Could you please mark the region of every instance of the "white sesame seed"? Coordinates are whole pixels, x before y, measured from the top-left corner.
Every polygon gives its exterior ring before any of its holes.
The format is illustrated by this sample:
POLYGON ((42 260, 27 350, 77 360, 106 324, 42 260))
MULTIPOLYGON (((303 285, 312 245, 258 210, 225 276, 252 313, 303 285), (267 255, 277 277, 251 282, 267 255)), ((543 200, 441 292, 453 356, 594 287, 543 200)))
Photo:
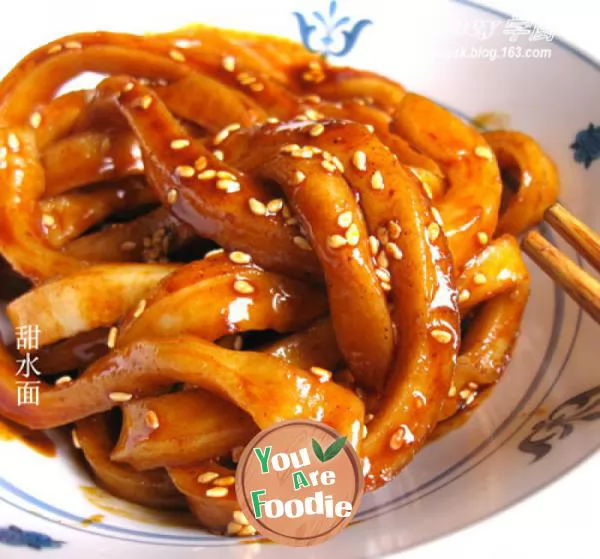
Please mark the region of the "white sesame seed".
POLYGON ((205 156, 201 156, 196 159, 194 163, 194 167, 196 171, 200 172, 207 168, 207 164, 208 162, 206 157, 205 156))
POLYGON ((233 476, 222 476, 213 481, 213 485, 221 487, 227 487, 235 484, 235 477, 233 476))
POLYGON ((309 132, 310 136, 315 137, 320 136, 325 130, 325 128, 323 124, 319 123, 317 123, 310 128, 309 132))
POLYGON ((453 338, 452 334, 447 331, 439 329, 433 329, 431 332, 431 336, 438 342, 442 344, 447 344, 451 342, 453 338))
POLYGON ((310 368, 310 372, 319 378, 320 382, 326 382, 332 379, 332 373, 328 370, 320 367, 314 366, 310 368))
POLYGON ((277 124, 281 121, 276 117, 268 117, 266 120, 267 123, 272 124, 277 124))
POLYGON ((354 222, 347 230, 345 236, 348 244, 352 246, 356 246, 359 242, 360 234, 358 227, 354 222))
POLYGON ((249 204, 250 210, 251 210, 253 214, 257 215, 262 216, 266 215, 266 208, 265 204, 254 198, 250 198, 248 202, 249 204))
POLYGON ((391 275, 389 271, 387 269, 379 267, 375 269, 375 274, 382 282, 386 283, 390 283, 391 279, 391 275))
POLYGON ((381 171, 377 170, 378 171, 375 171, 371 178, 371 187, 375 190, 383 190, 385 185, 384 184, 384 180, 381 171))
POLYGON ((212 152, 215 158, 221 161, 223 161, 225 156, 224 157, 224 152, 221 150, 217 149, 212 152))
POLYGON ((347 241, 345 237, 341 235, 337 234, 335 234, 327 238, 327 243, 330 248, 335 249, 339 248, 346 245, 347 241))
POLYGON ((440 226, 435 222, 432 222, 428 227, 427 229, 429 237, 430 242, 435 242, 439 237, 441 230, 440 226))
POLYGON ((344 173, 345 168, 344 167, 341 161, 337 156, 333 156, 331 160, 332 162, 336 167, 339 171, 340 173, 344 173))
POLYGON ((381 251, 377 256, 376 259, 377 266, 383 268, 388 268, 389 266, 389 261, 385 252, 381 251))
POLYGON ((45 227, 52 227, 56 224, 56 220, 55 219, 52 215, 48 214, 43 214, 41 219, 42 223, 45 227))
POLYGON ((64 46, 67 49, 80 49, 82 48, 82 44, 80 42, 76 41, 69 41, 65 43, 64 46))
POLYGON ((403 253, 396 243, 390 242, 386 244, 386 251, 396 260, 401 260, 403 257, 403 253))
POLYGON ((477 390, 479 389, 479 385, 477 383, 473 382, 469 382, 468 385, 469 388, 473 390, 477 390))
POLYGON ((462 289, 460 293, 458 299, 459 303, 463 303, 467 301, 470 298, 471 294, 469 290, 467 289, 462 289))
POLYGON ((136 108, 140 108, 145 110, 149 108, 151 105, 153 101, 152 97, 149 95, 145 95, 141 97, 134 99, 132 103, 131 102, 132 107, 136 108))
POLYGON ((448 393, 448 397, 452 397, 451 398, 455 397, 457 393, 457 389, 455 385, 452 385, 449 390, 448 393))
POLYGON ((201 181, 214 179, 217 175, 216 171, 212 169, 206 169, 198 174, 197 176, 198 180, 202 180, 201 181))
POLYGON ((466 406, 470 406, 475 400, 477 395, 474 391, 466 400, 465 403, 466 406))
POLYGON ((459 391, 459 397, 464 400, 465 400, 470 397, 471 393, 471 391, 466 389, 459 391))
POLYGON ((293 239, 294 244, 303 250, 307 251, 311 251, 313 249, 312 248, 308 241, 304 237, 300 236, 295 236, 293 239))
POLYGON ((185 148, 189 146, 190 144, 190 140, 185 138, 181 138, 179 139, 175 139, 170 142, 170 145, 171 149, 176 150, 180 150, 185 148))
POLYGON ((306 179, 306 175, 301 171, 295 171, 294 175, 292 176, 291 183, 295 185, 299 185, 300 184, 306 179))
POLYGON ((30 117, 29 122, 32 128, 37 129, 40 125, 42 121, 42 117, 41 113, 36 111, 37 112, 32 113, 30 117))
POLYGON ((178 196, 178 191, 175 189, 169 189, 167 193, 167 200, 168 204, 173 205, 177 202, 178 196))
POLYGON ((410 431, 407 426, 402 425, 392 436, 390 440, 389 445, 392 450, 398 450, 403 447, 404 447, 408 440, 410 440, 409 436, 410 431))
POLYGON ((374 126, 370 124, 366 124, 365 127, 366 128, 368 132, 373 133, 375 132, 375 128, 374 126))
POLYGON ((491 149, 487 146, 477 146, 474 151, 474 152, 476 156, 486 160, 491 161, 493 160, 493 153, 491 149))
POLYGON ((57 379, 55 383, 55 386, 58 386, 72 382, 72 377, 68 375, 64 375, 57 379))
POLYGON ((370 235, 368 240, 369 244, 370 251, 372 255, 372 256, 376 256, 379 251, 380 245, 379 241, 375 236, 371 235, 370 235))
POLYGON ((134 84, 133 82, 129 82, 125 84, 122 89, 122 92, 128 92, 134 89, 134 84))
POLYGON ((249 89, 254 92, 259 92, 264 90, 264 85, 265 84, 256 82, 257 83, 252 83, 249 85, 249 89))
POLYGON ((146 299, 141 299, 143 300, 140 300, 134 312, 133 317, 137 319, 138 318, 143 314, 146 308, 147 304, 147 303, 146 299))
POLYGON ((158 415, 153 410, 149 410, 146 414, 144 420, 145 424, 150 428, 156 430, 154 429, 158 429, 160 425, 158 415))
POLYGON ((74 429, 72 429, 71 434, 73 446, 77 449, 81 449, 81 445, 78 436, 77 431, 74 429))
POLYGON ((175 171, 177 175, 183 178, 188 178, 193 177, 195 173, 195 169, 192 166, 188 165, 181 165, 176 167, 175 171))
POLYGON ((487 281, 487 277, 482 273, 476 273, 473 279, 473 282, 477 285, 482 285, 486 283, 487 281))
POLYGON ((208 251, 204 256, 204 258, 211 258, 215 256, 223 254, 225 252, 223 248, 219 248, 208 251))
POLYGON ((15 133, 11 132, 10 132, 7 137, 7 142, 8 146, 11 150, 15 152, 19 150, 20 148, 20 141, 18 137, 15 133))
POLYGON ((392 239, 397 239, 401 236, 402 229, 398 222, 393 220, 389 222, 388 228, 389 234, 392 239))
POLYGON ((57 53, 61 51, 63 47, 59 44, 57 44, 52 46, 47 50, 48 55, 49 54, 53 54, 57 53))
POLYGON ((274 199, 268 202, 267 206, 267 210, 272 213, 277 213, 282 210, 284 203, 283 199, 279 198, 278 199, 274 199))
POLYGON ((202 484, 206 484, 211 483, 211 482, 219 477, 219 474, 215 472, 209 471, 207 471, 197 476, 197 482, 202 484))
POLYGON ((433 207, 432 206, 431 211, 433 216, 436 222, 441 226, 443 225, 443 220, 441 215, 437 208, 433 207))
POLYGON ((294 158, 305 159, 311 159, 313 156, 313 151, 305 147, 292 151, 290 155, 294 158))
POLYGON ((246 295, 254 293, 255 289, 248 281, 244 280, 236 280, 233 285, 234 291, 239 294, 246 295))
POLYGON ((329 172, 334 173, 337 171, 337 168, 332 161, 324 160, 322 161, 321 162, 321 166, 326 170, 329 172))
POLYGON ((121 403, 127 402, 131 400, 133 397, 133 395, 129 393, 121 392, 113 392, 109 394, 109 399, 114 402, 121 403))
POLYGON ((353 215, 351 211, 345 211, 338 216, 337 223, 339 226, 345 229, 349 227, 352 223, 353 219, 353 215))
POLYGON ((180 62, 184 62, 186 59, 184 55, 179 51, 174 49, 169 51, 169 57, 174 60, 180 62))
POLYGON ((318 120, 324 117, 325 116, 321 113, 315 110, 316 109, 309 108, 304 113, 307 118, 311 120, 318 120))
POLYGON ((484 232, 479 232, 477 235, 478 240, 480 244, 484 246, 488 244, 489 242, 489 236, 484 232))
POLYGON ((229 254, 229 259, 233 262, 237 264, 246 264, 250 263, 252 259, 250 255, 244 252, 238 251, 234 251, 229 254))
POLYGON ((236 61, 235 57, 231 56, 225 56, 222 60, 222 66, 226 71, 230 72, 234 72, 235 70, 236 65, 236 61))
POLYGON ((302 147, 297 144, 285 144, 280 148, 280 152, 285 153, 291 153, 295 151, 302 149, 300 148, 302 147))
POLYGON ((228 193, 232 193, 239 192, 241 188, 241 186, 239 182, 235 180, 227 179, 219 179, 216 184, 216 187, 220 190, 222 190, 228 193))
POLYGON ((209 489, 208 489, 205 494, 208 497, 215 498, 219 498, 227 496, 230 490, 226 487, 213 487, 209 489))
POLYGON ((213 141, 213 145, 218 145, 222 143, 230 134, 232 132, 239 130, 241 127, 241 125, 237 123, 234 123, 227 126, 221 130, 214 136, 213 141))
POLYGON ((118 334, 118 328, 116 327, 112 327, 109 331, 107 342, 107 346, 111 349, 115 347, 118 334))
POLYGON ((352 162, 355 168, 360 171, 366 171, 367 167, 367 157, 365 152, 359 150, 353 153, 352 162))

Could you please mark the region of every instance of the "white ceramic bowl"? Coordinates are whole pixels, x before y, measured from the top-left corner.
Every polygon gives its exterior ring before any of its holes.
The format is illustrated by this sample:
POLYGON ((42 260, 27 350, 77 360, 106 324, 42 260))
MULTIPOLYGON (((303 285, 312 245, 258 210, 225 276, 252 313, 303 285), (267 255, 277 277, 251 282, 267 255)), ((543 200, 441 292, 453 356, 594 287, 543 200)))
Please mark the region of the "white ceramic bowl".
MULTIPOLYGON (((366 497, 354 525, 329 542, 314 549, 301 550, 216 537, 194 529, 164 524, 159 516, 96 495, 92 500, 79 487, 94 484, 62 445, 59 459, 47 459, 16 443, 0 442, 0 557, 29 557, 38 553, 29 547, 5 547, 1 539, 45 548, 59 546, 61 558, 133 556, 189 558, 203 546, 202 557, 372 557, 401 550, 470 524, 529 496, 576 465, 600 446, 600 432, 592 423, 600 417, 600 387, 590 368, 597 357, 598 328, 546 277, 531 264, 533 279, 532 293, 515 356, 503 380, 466 424, 425 448, 392 484, 366 497), (101 522, 86 526, 81 522, 95 514, 103 514, 101 522), (26 531, 5 530, 11 523, 26 531)), ((69 2, 36 3, 35 23, 29 16, 29 1, 16 8, 12 20, 2 22, 0 68, 3 74, 28 50, 68 32, 102 29, 129 31, 165 30, 195 21, 222 26, 278 34, 301 40, 300 18, 316 28, 305 40, 316 50, 329 49, 335 62, 378 71, 470 118, 482 112, 502 113, 510 126, 535 136, 558 164, 564 187, 560 200, 594 228, 600 230, 600 160, 600 120, 597 93, 600 89, 600 66, 570 46, 525 23, 463 1, 438 4, 435 10, 426 2, 343 1, 334 9, 330 0, 286 2, 221 0, 211 5, 171 0, 168 7, 164 3, 128 2, 117 11, 118 1, 87 5, 81 13, 68 12, 69 2), (537 54, 537 58, 524 58, 523 52, 537 54)), ((565 253, 576 256, 561 239, 552 239, 565 253)))

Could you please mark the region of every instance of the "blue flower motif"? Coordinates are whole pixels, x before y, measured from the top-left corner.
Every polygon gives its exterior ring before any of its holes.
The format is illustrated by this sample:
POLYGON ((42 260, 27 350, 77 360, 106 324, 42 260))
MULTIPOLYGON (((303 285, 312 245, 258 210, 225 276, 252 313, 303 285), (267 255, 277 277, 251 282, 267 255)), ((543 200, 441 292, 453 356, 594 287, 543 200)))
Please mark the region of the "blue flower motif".
POLYGON ((600 157, 600 126, 594 126, 591 122, 587 128, 577 133, 575 140, 569 147, 574 150, 574 160, 580 163, 583 163, 586 169, 589 168, 592 162, 600 157))
POLYGON ((48 536, 39 532, 23 530, 16 526, 12 525, 7 528, 0 528, 0 543, 12 546, 28 547, 36 550, 58 548, 62 546, 64 542, 55 540, 48 536))
POLYGON ((336 19, 337 5, 336 0, 332 0, 329 5, 328 16, 316 11, 312 13, 315 23, 311 24, 303 14, 297 12, 293 13, 297 20, 303 44, 309 51, 321 53, 325 57, 330 56, 343 57, 353 49, 360 34, 373 21, 365 19, 360 20, 350 27, 352 20, 347 16, 336 19), (320 43, 320 48, 312 43, 316 31, 321 31, 315 42, 320 43))

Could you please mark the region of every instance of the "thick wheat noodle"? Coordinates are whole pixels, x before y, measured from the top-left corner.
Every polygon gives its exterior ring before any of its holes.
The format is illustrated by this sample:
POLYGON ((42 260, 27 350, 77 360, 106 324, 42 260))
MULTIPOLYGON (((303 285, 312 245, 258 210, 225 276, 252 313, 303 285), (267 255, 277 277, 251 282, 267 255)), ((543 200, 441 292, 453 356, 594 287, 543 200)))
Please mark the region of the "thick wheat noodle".
POLYGON ((0 255, 35 286, 8 304, 12 325, 40 324, 40 355, 53 373, 73 373, 74 381, 40 385, 40 406, 17 406, 14 355, 0 345, 0 414, 36 430, 76 422, 80 444, 100 483, 116 495, 150 506, 180 506, 179 490, 204 527, 231 533, 237 503, 232 492, 220 500, 208 499, 197 475, 210 471, 229 476, 233 471, 215 462, 246 442, 256 430, 295 417, 319 419, 347 435, 363 460, 367 490, 376 489, 397 474, 420 449, 439 422, 472 405, 480 393, 498 380, 510 358, 528 296, 529 280, 514 234, 534 225, 557 196, 558 178, 554 165, 532 138, 518 132, 478 132, 434 103, 381 76, 349 68, 334 68, 294 43, 200 26, 169 34, 142 37, 104 32, 69 36, 38 49, 21 61, 0 84, 0 255), (56 95, 65 82, 87 70, 109 75, 95 89, 56 95), (245 331, 270 330, 286 336, 256 352, 240 348, 245 331), (215 243, 226 251, 185 265, 167 264, 174 252, 191 244, 201 254, 215 243), (102 333, 111 347, 74 360, 65 353, 102 333), (121 404, 125 409, 120 441, 115 448, 106 412, 121 404), (500 171, 519 176, 518 190, 503 203, 500 171), (331 381, 307 370, 316 366, 334 372, 331 381), (460 318, 470 317, 464 340, 460 341, 460 318), (123 212, 132 212, 128 222, 109 223, 123 212), (147 414, 154 411, 158 425, 148 427, 147 414), (206 413, 190 417, 199 405, 206 413))

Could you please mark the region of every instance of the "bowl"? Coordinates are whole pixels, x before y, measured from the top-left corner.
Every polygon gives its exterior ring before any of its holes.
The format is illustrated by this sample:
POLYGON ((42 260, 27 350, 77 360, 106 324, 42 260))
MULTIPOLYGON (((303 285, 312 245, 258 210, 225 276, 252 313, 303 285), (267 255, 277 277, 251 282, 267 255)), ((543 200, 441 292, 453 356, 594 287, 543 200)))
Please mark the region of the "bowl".
MULTIPOLYGON (((69 442, 57 437, 58 457, 50 457, 16 441, 0 441, 0 557, 33 557, 39 549, 59 549, 63 558, 125 556, 188 558, 201 551, 203 557, 331 557, 373 557, 400 551, 472 524, 530 496, 577 465, 600 447, 600 432, 593 423, 600 418, 600 387, 591 366, 597 354, 598 327, 546 276, 528 260, 532 278, 531 296, 512 363, 494 391, 463 422, 428 444, 394 481, 365 497, 352 525, 332 540, 312 549, 285 549, 257 538, 239 540, 215 536, 192 527, 187 517, 155 513, 114 498, 95 487, 88 473, 76 462, 69 442)), ((0 69, 4 75, 27 51, 68 32, 102 29, 137 32, 166 30, 193 22, 287 36, 321 52, 335 63, 374 70, 440 103, 462 117, 489 129, 510 127, 535 136, 559 167, 562 185, 561 202, 596 230, 600 229, 600 160, 600 123, 597 119, 597 92, 600 88, 600 65, 544 29, 467 1, 440 3, 433 12, 429 3, 341 2, 326 0, 283 2, 222 0, 217 4, 170 1, 167 13, 164 4, 125 3, 119 10, 90 8, 64 19, 26 18, 29 2, 22 3, 1 38, 0 69)), ((565 253, 587 268, 566 243, 542 226, 542 232, 565 253)))

